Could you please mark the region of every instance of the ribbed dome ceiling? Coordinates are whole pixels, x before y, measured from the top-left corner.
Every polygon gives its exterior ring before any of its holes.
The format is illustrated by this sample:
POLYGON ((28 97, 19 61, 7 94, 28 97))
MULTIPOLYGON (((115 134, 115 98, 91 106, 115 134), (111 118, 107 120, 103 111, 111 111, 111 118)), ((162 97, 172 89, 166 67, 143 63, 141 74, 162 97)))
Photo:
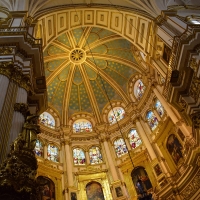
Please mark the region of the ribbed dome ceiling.
POLYGON ((80 112, 89 112, 96 116, 96 112, 101 113, 103 108, 108 102, 107 95, 110 100, 115 100, 120 101, 126 104, 131 100, 127 92, 128 86, 128 82, 130 79, 137 71, 138 66, 131 51, 132 44, 120 36, 105 29, 94 27, 95 28, 88 27, 75 29, 61 35, 57 38, 45 49, 44 54, 45 69, 48 92, 48 99, 49 105, 56 109, 61 116, 63 115, 63 111, 67 113, 69 118, 72 114, 80 112))

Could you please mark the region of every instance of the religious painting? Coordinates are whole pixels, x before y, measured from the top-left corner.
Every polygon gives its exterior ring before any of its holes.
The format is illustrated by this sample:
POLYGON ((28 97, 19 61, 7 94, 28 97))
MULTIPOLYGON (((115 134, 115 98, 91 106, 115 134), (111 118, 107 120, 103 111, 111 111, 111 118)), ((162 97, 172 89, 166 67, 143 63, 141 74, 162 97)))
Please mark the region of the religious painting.
POLYGON ((164 61, 168 64, 170 59, 171 54, 171 50, 165 43, 164 45, 163 56, 162 57, 164 61))
POLYGON ((154 170, 157 176, 158 176, 163 173, 162 172, 162 171, 159 165, 160 164, 156 164, 154 167, 154 170))
POLYGON ((104 196, 101 184, 100 184, 97 182, 89 182, 91 183, 87 184, 86 189, 87 196, 87 200, 104 200, 104 196))
POLYGON ((92 147, 89 149, 89 152, 90 164, 98 164, 103 162, 102 157, 102 155, 100 151, 99 147, 94 147, 96 146, 92 147))
POLYGON ((52 180, 48 178, 43 176, 39 176, 38 178, 37 176, 37 182, 39 186, 38 200, 55 200, 55 185, 52 180))
POLYGON ((71 192, 71 200, 77 200, 77 196, 75 192, 71 192))
POLYGON ((167 143, 167 147, 168 151, 170 154, 175 164, 178 165, 181 159, 183 158, 182 151, 183 148, 181 144, 177 138, 174 134, 171 134, 168 138, 167 143))
POLYGON ((134 169, 131 174, 132 180, 136 189, 137 193, 139 194, 143 194, 150 189, 152 189, 152 185, 147 173, 145 169, 143 168, 145 167, 138 167, 134 168, 134 169))
POLYGON ((116 194, 116 196, 119 197, 123 196, 123 193, 121 187, 117 187, 115 188, 116 194))
POLYGON ((117 157, 120 157, 125 154, 128 153, 128 152, 125 142, 123 138, 120 138, 114 141, 114 143, 115 151, 117 155, 117 157))

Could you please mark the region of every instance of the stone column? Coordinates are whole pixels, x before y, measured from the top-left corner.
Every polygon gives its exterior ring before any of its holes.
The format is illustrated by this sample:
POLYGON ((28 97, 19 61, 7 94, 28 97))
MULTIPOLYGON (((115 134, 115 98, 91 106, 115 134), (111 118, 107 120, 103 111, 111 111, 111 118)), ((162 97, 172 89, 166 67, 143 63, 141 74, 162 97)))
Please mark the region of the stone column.
POLYGON ((44 148, 44 159, 48 159, 47 152, 47 143, 45 141, 44 148))
POLYGON ((115 166, 113 162, 113 159, 109 148, 108 141, 107 142, 108 138, 104 138, 103 140, 103 144, 105 149, 106 154, 108 163, 110 170, 113 180, 114 181, 120 180, 119 179, 119 178, 117 174, 117 172, 115 166))
POLYGON ((149 153, 151 160, 154 160, 156 157, 156 155, 148 138, 142 126, 140 121, 138 120, 140 119, 136 119, 136 127, 139 134, 149 153))
MULTIPOLYGON (((19 87, 17 91, 16 103, 14 105, 14 110, 12 122, 12 126, 10 131, 10 135, 8 143, 8 148, 12 142, 16 139, 18 135, 21 131, 23 125, 25 121, 26 112, 28 111, 27 99, 27 91, 23 88, 19 87)), ((9 147, 8 150, 9 152, 9 147)))
MULTIPOLYGON (((0 81, 1 91, 0 106, 0 114, 4 103, 4 102, 7 90, 9 82, 9 79, 5 76, 0 74, 0 81)), ((1 113, 0 115, 1 117, 1 113)))
POLYGON ((66 169, 67 167, 66 171, 67 169, 68 186, 68 187, 72 187, 73 185, 73 172, 72 170, 73 168, 71 155, 70 148, 70 140, 65 140, 65 146, 66 162, 66 167, 67 165, 66 169))
POLYGON ((161 121, 161 118, 156 109, 153 109, 153 112, 156 117, 158 120, 159 121, 161 121))
POLYGON ((92 164, 90 162, 90 158, 88 150, 86 152, 86 164, 92 164))
POLYGON ((183 133, 186 136, 184 137, 190 138, 192 137, 191 133, 190 133, 185 124, 182 123, 182 124, 179 123, 179 119, 178 118, 174 113, 173 111, 163 97, 160 93, 156 88, 157 87, 153 87, 153 91, 155 94, 157 98, 158 98, 165 110, 166 111, 173 122, 174 124, 178 124, 176 123, 180 124, 180 128, 183 133))
POLYGON ((131 151, 132 149, 130 145, 130 143, 128 139, 130 138, 124 137, 126 146, 127 146, 128 151, 131 151))

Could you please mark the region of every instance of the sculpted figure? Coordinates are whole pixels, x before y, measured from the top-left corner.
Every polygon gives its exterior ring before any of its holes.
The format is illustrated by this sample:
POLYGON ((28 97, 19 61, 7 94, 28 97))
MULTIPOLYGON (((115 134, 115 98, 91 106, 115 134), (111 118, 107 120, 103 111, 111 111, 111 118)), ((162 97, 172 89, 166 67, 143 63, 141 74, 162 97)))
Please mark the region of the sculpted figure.
POLYGON ((24 142, 24 148, 26 148, 32 150, 35 148, 36 141, 37 137, 37 134, 41 133, 40 132, 40 128, 37 124, 38 116, 34 115, 31 115, 27 117, 22 130, 22 134, 21 132, 24 142))

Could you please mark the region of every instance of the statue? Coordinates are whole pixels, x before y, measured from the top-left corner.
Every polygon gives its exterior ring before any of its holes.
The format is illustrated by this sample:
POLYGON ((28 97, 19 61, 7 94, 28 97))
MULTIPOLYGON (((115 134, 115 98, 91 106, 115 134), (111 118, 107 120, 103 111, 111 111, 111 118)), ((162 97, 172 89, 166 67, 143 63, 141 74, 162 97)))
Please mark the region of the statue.
POLYGON ((11 145, 10 153, 8 155, 7 159, 1 164, 0 169, 0 199, 3 200, 36 200, 37 198, 36 189, 37 191, 37 185, 35 177, 37 173, 37 160, 33 151, 35 147, 37 136, 40 132, 40 128, 37 124, 38 116, 34 115, 29 115, 26 119, 21 132, 11 145))

